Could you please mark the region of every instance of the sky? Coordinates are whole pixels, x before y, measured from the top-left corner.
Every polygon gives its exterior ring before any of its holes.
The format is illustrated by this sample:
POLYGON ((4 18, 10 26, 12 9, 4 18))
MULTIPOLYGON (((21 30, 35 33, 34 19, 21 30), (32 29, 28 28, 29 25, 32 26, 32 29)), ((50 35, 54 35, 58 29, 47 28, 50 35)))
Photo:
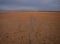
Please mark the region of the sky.
POLYGON ((50 11, 48 10, 55 11, 60 11, 60 0, 0 0, 0 11, 4 11, 13 10, 43 10, 41 11, 45 10, 50 11))

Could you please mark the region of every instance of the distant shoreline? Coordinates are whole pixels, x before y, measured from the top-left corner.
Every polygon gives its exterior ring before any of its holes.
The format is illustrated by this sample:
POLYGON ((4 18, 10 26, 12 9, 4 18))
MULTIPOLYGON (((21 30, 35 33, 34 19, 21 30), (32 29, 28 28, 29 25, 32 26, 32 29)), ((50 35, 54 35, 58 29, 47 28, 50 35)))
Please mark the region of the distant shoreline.
POLYGON ((14 10, 10 11, 0 11, 0 13, 12 12, 60 12, 60 11, 46 11, 48 10, 41 11, 37 10, 39 11, 31 10, 14 10))

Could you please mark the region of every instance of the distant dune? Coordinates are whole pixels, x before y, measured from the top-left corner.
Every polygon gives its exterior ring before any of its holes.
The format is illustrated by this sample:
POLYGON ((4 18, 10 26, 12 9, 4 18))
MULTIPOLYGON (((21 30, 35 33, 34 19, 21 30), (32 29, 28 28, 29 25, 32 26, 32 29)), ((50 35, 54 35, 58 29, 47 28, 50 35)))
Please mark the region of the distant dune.
POLYGON ((0 15, 0 44, 60 44, 60 12, 55 12, 57 11, 53 12, 54 11, 50 12, 52 11, 49 12, 45 11, 47 12, 43 11, 45 12, 41 11, 34 11, 36 12, 32 11, 15 11, 13 12, 3 12, 5 13, 1 12, 0 15))

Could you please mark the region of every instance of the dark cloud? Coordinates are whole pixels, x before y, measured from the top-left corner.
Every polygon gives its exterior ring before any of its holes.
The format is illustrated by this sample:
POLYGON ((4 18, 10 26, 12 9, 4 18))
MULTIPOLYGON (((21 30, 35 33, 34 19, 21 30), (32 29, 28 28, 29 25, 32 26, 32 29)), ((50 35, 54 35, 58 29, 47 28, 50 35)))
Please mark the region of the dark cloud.
POLYGON ((60 0, 0 0, 0 8, 1 12, 3 10, 15 10, 28 9, 41 10, 60 10, 60 0))

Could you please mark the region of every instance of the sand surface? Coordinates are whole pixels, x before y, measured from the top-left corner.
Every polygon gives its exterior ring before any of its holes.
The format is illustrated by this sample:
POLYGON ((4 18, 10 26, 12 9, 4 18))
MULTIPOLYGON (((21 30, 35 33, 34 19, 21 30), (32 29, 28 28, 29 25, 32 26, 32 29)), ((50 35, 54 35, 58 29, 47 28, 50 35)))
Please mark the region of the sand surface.
POLYGON ((0 13, 0 44, 60 44, 60 12, 7 12, 5 13, 0 13))

